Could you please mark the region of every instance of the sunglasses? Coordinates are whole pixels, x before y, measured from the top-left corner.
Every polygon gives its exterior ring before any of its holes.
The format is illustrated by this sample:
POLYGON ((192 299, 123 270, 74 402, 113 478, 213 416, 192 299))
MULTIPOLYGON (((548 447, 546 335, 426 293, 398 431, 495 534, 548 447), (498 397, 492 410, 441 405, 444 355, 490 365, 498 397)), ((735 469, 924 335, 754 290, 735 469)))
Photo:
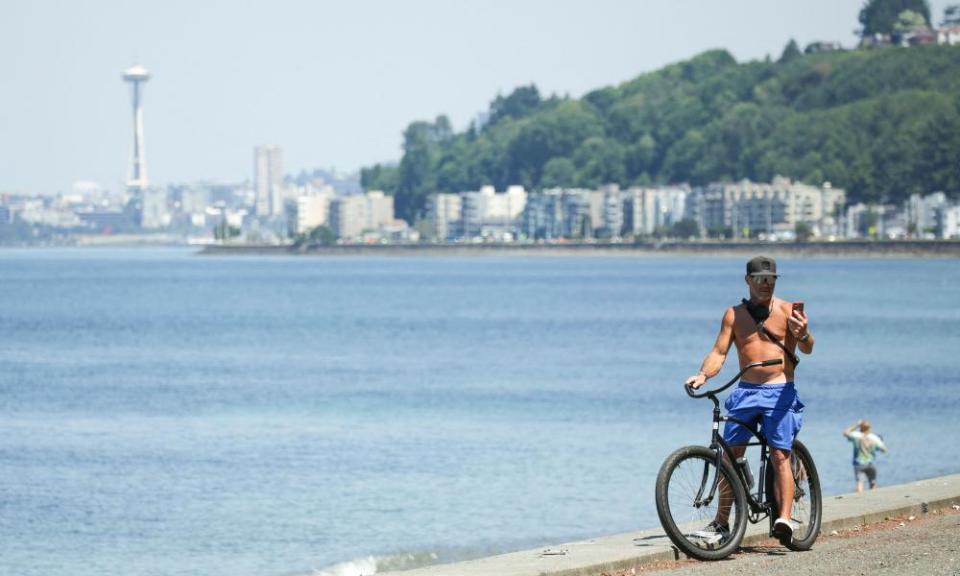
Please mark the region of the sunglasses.
POLYGON ((776 282, 778 277, 774 275, 751 275, 750 277, 752 281, 756 284, 761 285, 761 284, 774 285, 776 282))

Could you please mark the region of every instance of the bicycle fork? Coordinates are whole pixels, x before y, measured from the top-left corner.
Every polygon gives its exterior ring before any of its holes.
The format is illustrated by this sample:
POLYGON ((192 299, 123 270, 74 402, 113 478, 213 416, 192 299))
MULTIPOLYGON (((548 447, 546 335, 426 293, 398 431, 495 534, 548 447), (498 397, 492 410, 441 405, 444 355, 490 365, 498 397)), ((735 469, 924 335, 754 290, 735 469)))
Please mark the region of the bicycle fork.
POLYGON ((721 415, 718 401, 714 397, 710 397, 714 404, 711 448, 716 454, 714 465, 716 472, 710 486, 709 494, 704 499, 704 492, 709 480, 710 470, 710 462, 704 462, 704 468, 703 475, 698 492, 694 501, 694 507, 699 508, 709 506, 715 498, 722 472, 723 448, 719 441, 719 424, 721 420, 721 415))

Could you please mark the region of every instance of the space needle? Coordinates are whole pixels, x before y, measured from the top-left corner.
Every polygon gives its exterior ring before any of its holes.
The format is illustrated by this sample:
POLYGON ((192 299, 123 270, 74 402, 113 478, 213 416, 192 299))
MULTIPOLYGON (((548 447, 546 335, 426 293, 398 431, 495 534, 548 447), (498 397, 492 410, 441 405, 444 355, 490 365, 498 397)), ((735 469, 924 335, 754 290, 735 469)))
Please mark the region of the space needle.
POLYGON ((134 119, 134 143, 130 176, 127 182, 127 188, 132 192, 141 192, 147 187, 147 177, 143 130, 142 85, 149 80, 150 74, 146 68, 138 64, 127 69, 123 75, 123 80, 131 84, 132 90, 132 99, 134 119))

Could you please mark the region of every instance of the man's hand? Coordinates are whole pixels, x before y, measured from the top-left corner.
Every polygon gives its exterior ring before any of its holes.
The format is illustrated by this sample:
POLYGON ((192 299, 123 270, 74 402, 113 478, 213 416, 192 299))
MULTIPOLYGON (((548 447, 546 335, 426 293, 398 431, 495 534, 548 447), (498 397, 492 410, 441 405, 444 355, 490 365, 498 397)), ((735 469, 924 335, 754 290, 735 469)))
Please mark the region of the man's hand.
POLYGON ((798 340, 808 333, 808 321, 805 312, 800 310, 794 309, 791 314, 787 319, 789 328, 796 339, 798 340))
POLYGON ((688 378, 684 383, 689 386, 695 390, 702 386, 706 382, 707 378, 703 372, 698 372, 697 374, 688 378))

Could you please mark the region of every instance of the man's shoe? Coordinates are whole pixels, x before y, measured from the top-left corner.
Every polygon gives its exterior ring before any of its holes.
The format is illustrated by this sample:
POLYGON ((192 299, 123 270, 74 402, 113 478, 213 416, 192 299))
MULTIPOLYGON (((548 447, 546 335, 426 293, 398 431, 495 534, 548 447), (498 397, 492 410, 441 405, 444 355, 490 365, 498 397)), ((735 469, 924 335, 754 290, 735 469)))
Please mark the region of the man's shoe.
POLYGON ((781 544, 785 546, 789 545, 791 543, 794 529, 791 521, 780 518, 774 522, 773 531, 773 536, 778 539, 781 544))
POLYGON ((728 538, 730 533, 729 527, 714 520, 702 529, 691 534, 693 536, 703 539, 705 544, 716 544, 728 538))

